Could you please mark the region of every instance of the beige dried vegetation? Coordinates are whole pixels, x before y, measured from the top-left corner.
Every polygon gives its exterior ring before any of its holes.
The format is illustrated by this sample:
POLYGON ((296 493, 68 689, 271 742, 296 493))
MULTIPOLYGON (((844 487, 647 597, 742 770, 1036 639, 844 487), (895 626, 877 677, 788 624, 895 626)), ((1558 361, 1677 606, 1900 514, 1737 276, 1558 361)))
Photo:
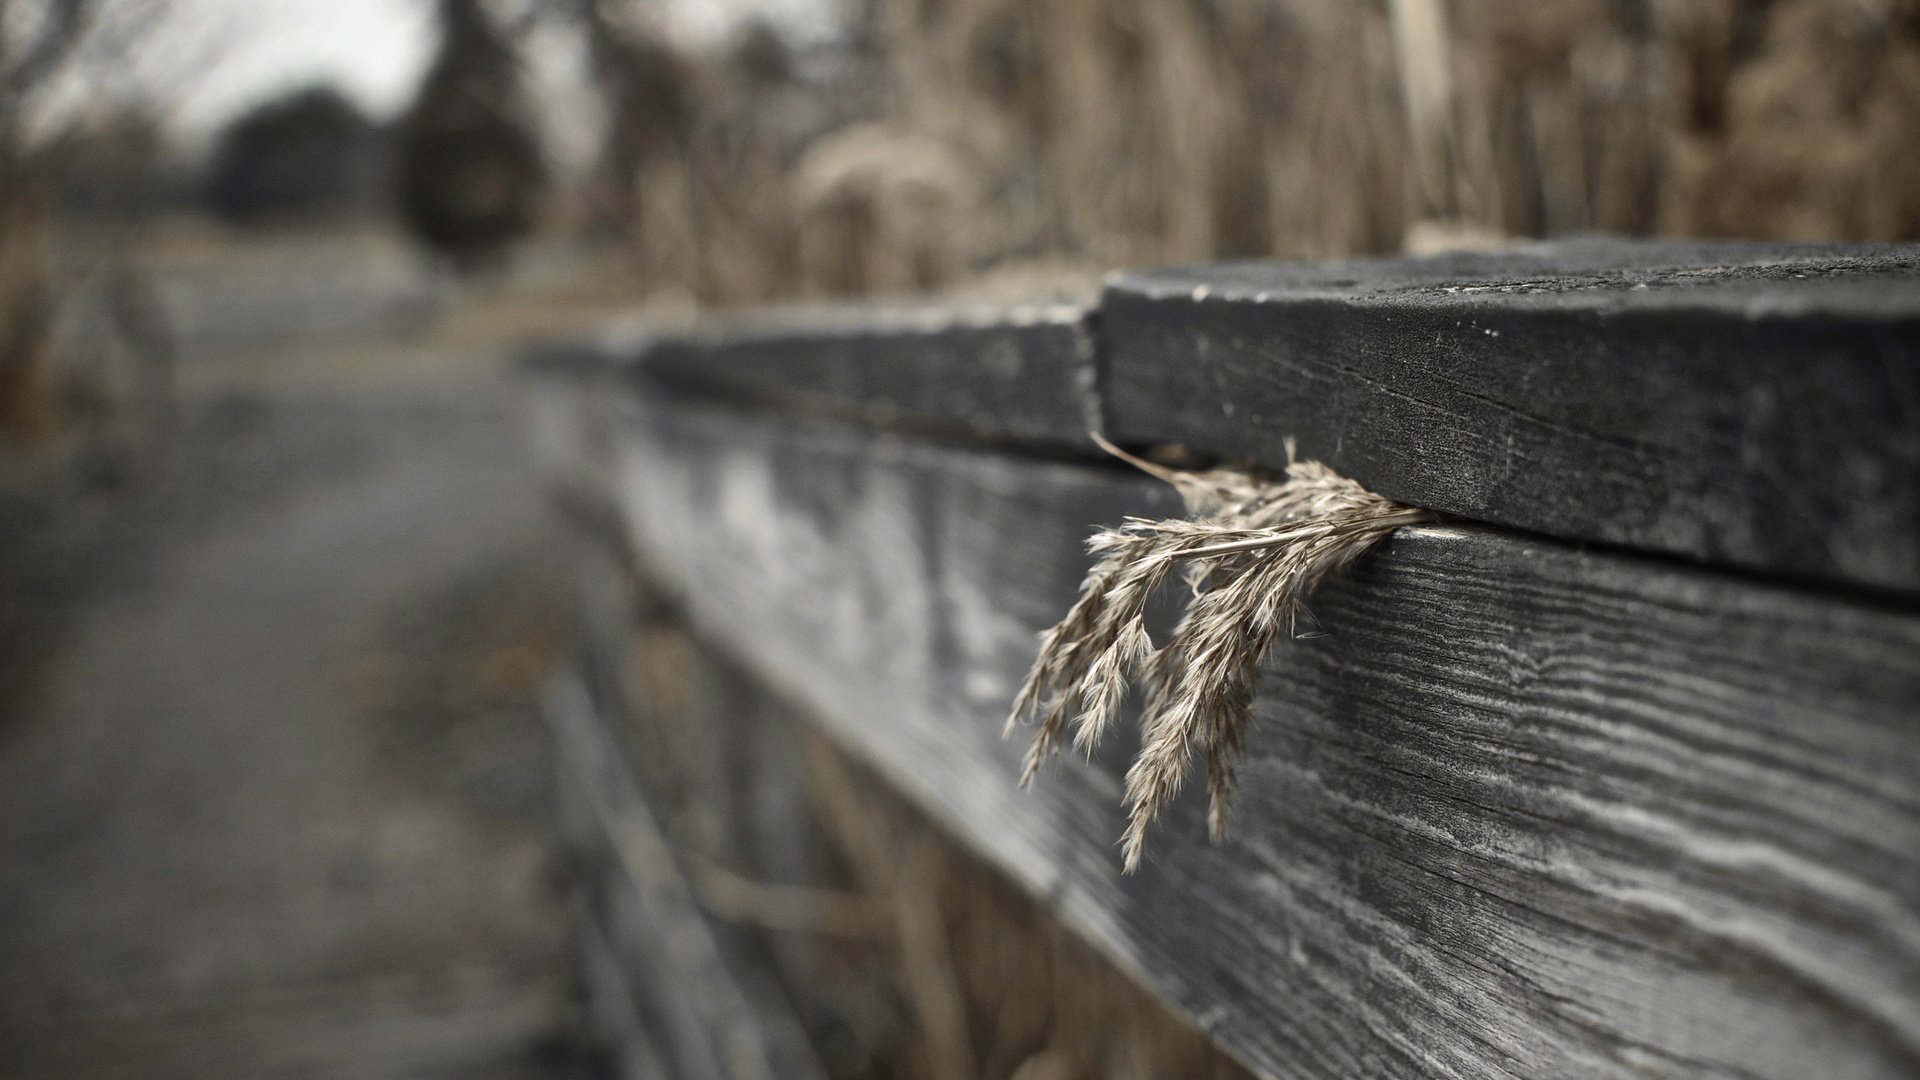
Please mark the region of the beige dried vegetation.
POLYGON ((628 169, 624 195, 640 203, 630 231, 658 282, 714 304, 936 288, 1020 264, 1097 268, 1240 257, 1318 257, 1483 245, 1509 238, 1584 232, 1791 239, 1920 239, 1920 190, 1912 148, 1920 138, 1920 0, 1562 0, 1558 2, 1390 0, 849 0, 852 49, 827 79, 807 80, 764 62, 765 49, 697 58, 688 64, 685 133, 628 169))
POLYGON ((1122 841, 1125 870, 1137 869, 1150 825, 1177 795, 1195 755, 1204 755, 1210 803, 1209 830, 1216 842, 1223 837, 1248 728, 1260 660, 1285 635, 1293 637, 1307 598, 1323 581, 1402 526, 1431 521, 1433 514, 1382 498, 1316 461, 1290 458, 1281 476, 1224 467, 1200 472, 1171 469, 1125 454, 1104 441, 1109 451, 1173 485, 1194 517, 1156 521, 1134 518, 1094 535, 1088 546, 1098 559, 1082 585, 1079 599, 1060 622, 1043 635, 1040 652, 1012 708, 1007 733, 1029 718, 1039 719, 1021 782, 1028 784, 1073 728, 1076 747, 1089 755, 1118 719, 1133 685, 1142 689, 1142 747, 1125 777, 1129 822, 1122 841), (1177 572, 1192 589, 1184 614, 1165 644, 1155 647, 1147 627, 1148 602, 1177 572))

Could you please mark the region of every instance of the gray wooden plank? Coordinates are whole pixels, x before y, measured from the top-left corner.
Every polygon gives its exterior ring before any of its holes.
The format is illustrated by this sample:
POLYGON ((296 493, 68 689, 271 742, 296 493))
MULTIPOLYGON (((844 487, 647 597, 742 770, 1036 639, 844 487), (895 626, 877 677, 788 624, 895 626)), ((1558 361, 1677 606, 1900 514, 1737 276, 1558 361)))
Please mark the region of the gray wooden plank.
POLYGON ((1103 430, 1121 443, 1179 441, 1228 456, 1282 462, 1289 435, 1302 450, 1392 498, 1486 522, 1752 568, 1913 591, 1920 588, 1920 245, 1798 246, 1583 240, 1534 245, 1504 254, 1300 264, 1216 265, 1128 274, 1111 284, 1100 305, 1103 430))
POLYGON ((1219 849, 1205 844, 1200 799, 1177 804, 1137 877, 1118 875, 1120 742, 1094 762, 1069 761, 1025 795, 1013 786, 1023 745, 999 739, 999 725, 1041 629, 1064 610, 1086 565, 1079 546, 1092 524, 1173 509, 1166 493, 1124 472, 917 443, 880 433, 662 400, 636 402, 619 451, 620 492, 636 542, 677 584, 694 622, 1056 911, 1128 971, 1257 1070, 1271 1076, 1901 1077, 1920 1071, 1920 626, 1911 612, 1468 526, 1404 531, 1313 605, 1327 637, 1291 645, 1268 665, 1232 838, 1219 849))
POLYGON ((870 424, 982 439, 1092 450, 1092 340, 1085 305, 1060 304, 996 310, 908 309, 804 309, 769 313, 702 334, 657 338, 639 361, 651 377, 683 388, 859 420, 870 424))
POLYGON ((527 448, 546 490, 569 521, 593 534, 603 534, 616 515, 607 497, 611 487, 607 474, 608 446, 620 377, 653 336, 615 328, 600 336, 535 344, 522 351, 516 364, 527 448))

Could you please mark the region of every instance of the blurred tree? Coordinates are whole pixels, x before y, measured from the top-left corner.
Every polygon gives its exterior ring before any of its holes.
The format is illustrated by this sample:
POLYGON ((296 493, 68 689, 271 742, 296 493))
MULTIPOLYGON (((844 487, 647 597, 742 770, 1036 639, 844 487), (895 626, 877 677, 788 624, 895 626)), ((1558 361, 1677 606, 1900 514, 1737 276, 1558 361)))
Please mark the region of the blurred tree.
POLYGON ((266 102, 237 119, 220 134, 207 174, 206 198, 217 214, 242 223, 335 216, 373 208, 383 155, 381 130, 334 87, 314 87, 266 102))
POLYGON ((499 261, 510 245, 532 229, 547 178, 538 144, 529 132, 526 103, 517 62, 511 46, 475 0, 439 0, 442 37, 439 53, 416 99, 400 123, 397 170, 399 207, 407 224, 421 240, 462 269, 471 270, 499 261))
POLYGON ((153 116, 142 107, 115 106, 103 89, 166 9, 166 0, 0 0, 0 442, 9 447, 32 446, 76 420, 124 409, 139 428, 159 430, 170 394, 172 354, 163 319, 133 259, 140 246, 130 238, 152 200, 153 168, 160 144, 153 116), (106 330, 124 346, 132 369, 117 378, 90 360, 72 369, 55 370, 56 335, 65 303, 90 281, 104 294, 106 330), (105 384, 116 379, 134 384, 116 393, 105 384), (90 213, 83 229, 68 210, 90 213), (113 409, 100 404, 118 398, 113 409))
POLYGON ((55 284, 46 272, 50 243, 46 224, 53 200, 44 154, 28 140, 29 119, 41 96, 75 52, 95 11, 90 0, 44 3, 0 0, 0 436, 18 439, 41 425, 39 399, 55 310, 55 284))
POLYGON ((18 0, 0 0, 0 434, 16 437, 35 423, 35 399, 52 321, 52 285, 41 272, 45 246, 41 226, 50 198, 25 132, 30 110, 43 87, 55 76, 83 34, 90 13, 84 0, 63 4, 24 4, 18 0))
POLYGON ((636 227, 633 189, 658 161, 684 158, 692 115, 693 71, 677 52, 634 20, 623 18, 610 0, 576 0, 588 37, 592 73, 606 106, 608 119, 601 164, 602 179, 615 226, 629 232, 636 227))

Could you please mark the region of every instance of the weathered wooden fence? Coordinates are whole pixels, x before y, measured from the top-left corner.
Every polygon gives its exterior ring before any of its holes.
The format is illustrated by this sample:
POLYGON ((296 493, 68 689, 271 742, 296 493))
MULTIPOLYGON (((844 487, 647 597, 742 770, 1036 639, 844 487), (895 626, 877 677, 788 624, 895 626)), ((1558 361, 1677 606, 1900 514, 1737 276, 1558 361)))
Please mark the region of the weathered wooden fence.
MULTIPOLYGON (((826 314, 694 335, 589 342, 536 359, 539 437, 581 529, 588 656, 552 703, 584 881, 595 1000, 639 1076, 835 1073, 805 997, 841 886, 803 742, 813 738, 860 763, 1181 1021, 1258 1076, 1902 1077, 1920 1074, 1920 248, 1791 248, 1582 240, 1489 255, 1307 265, 1226 265, 1119 275, 1094 304, 966 316, 943 312, 826 314), (1319 636, 1287 643, 1266 662, 1231 838, 1208 844, 1201 798, 1177 803, 1137 876, 1119 874, 1121 744, 1016 788, 1025 741, 1000 731, 1040 632, 1073 602, 1096 525, 1181 512, 1171 492, 1096 451, 1089 429, 1129 447, 1178 443, 1194 454, 1284 464, 1286 441, 1386 496, 1445 513, 1443 524, 1405 529, 1313 599, 1319 636)), ((957 1006, 956 1039, 982 1043, 977 1015, 957 1006)))

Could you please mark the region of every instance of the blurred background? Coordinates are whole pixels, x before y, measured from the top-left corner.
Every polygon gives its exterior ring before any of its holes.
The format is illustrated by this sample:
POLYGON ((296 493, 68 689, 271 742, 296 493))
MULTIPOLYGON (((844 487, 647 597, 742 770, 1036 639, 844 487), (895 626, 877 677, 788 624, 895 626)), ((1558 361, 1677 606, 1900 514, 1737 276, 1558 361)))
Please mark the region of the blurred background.
POLYGON ((1920 3, 1907 0, 79 0, 0 0, 0 1076, 596 1076, 599 1064, 581 1032, 547 809, 548 753, 533 701, 568 639, 558 531, 524 456, 508 364, 523 341, 586 332, 616 312, 673 320, 735 305, 954 290, 985 296, 1087 295, 1112 267, 1212 259, 1443 251, 1574 232, 1819 240, 1920 240, 1920 3))

